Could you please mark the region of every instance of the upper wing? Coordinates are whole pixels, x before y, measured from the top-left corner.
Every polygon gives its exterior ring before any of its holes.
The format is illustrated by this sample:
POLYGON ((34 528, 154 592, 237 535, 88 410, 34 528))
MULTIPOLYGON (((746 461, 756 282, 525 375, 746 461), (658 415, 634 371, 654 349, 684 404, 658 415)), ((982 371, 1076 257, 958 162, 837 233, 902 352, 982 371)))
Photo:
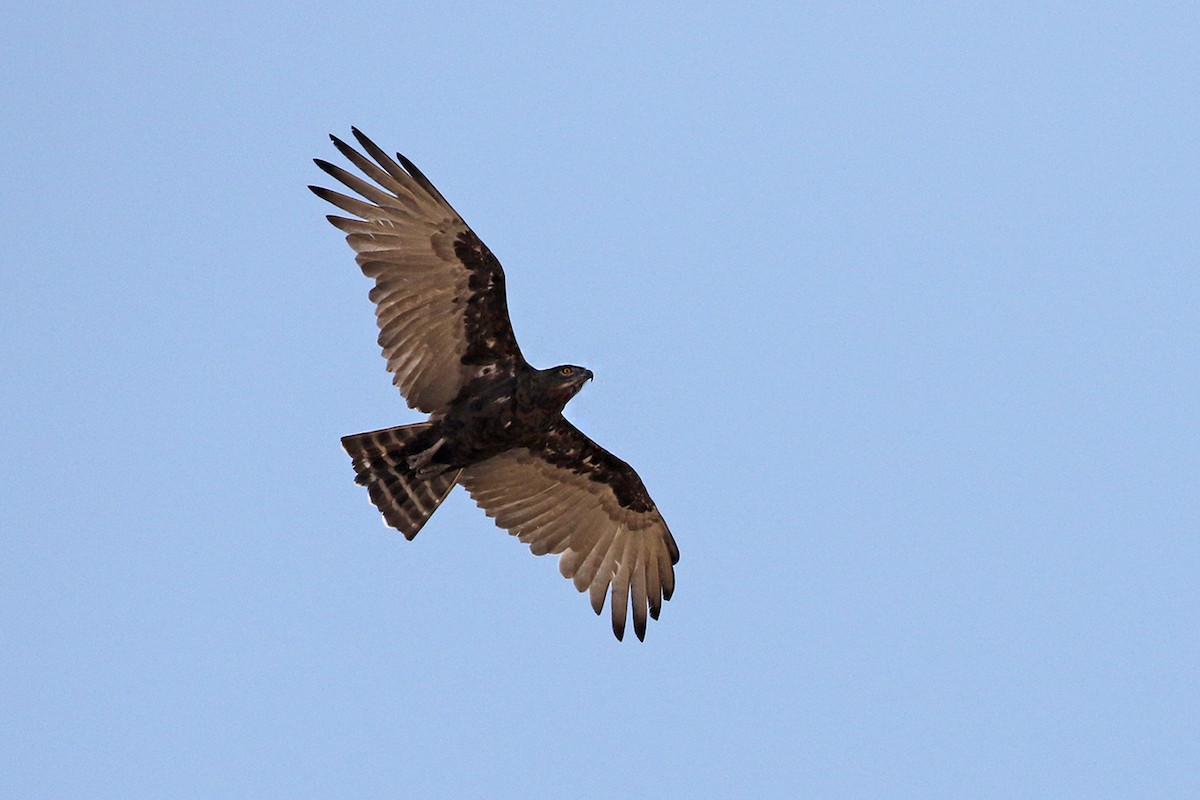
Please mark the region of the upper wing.
POLYGON ((599 615, 611 583, 613 630, 619 640, 623 637, 628 601, 632 598, 634 629, 639 639, 644 639, 647 612, 657 620, 663 600, 670 600, 674 586, 674 566, 680 556, 670 531, 633 468, 600 447, 564 419, 533 446, 514 449, 464 469, 459 480, 480 507, 502 527, 528 544, 534 555, 561 554, 559 566, 564 577, 572 578, 578 591, 589 590, 593 608, 599 615))
POLYGON ((369 298, 375 303, 380 345, 394 381, 411 406, 431 414, 445 409, 466 383, 483 374, 514 371, 526 365, 511 329, 506 300, 504 275, 500 263, 414 164, 397 154, 402 167, 356 129, 351 130, 370 159, 331 135, 339 151, 368 178, 369 182, 318 158, 316 164, 367 202, 320 187, 310 187, 315 194, 359 219, 329 215, 328 220, 345 233, 363 273, 376 281, 369 298))

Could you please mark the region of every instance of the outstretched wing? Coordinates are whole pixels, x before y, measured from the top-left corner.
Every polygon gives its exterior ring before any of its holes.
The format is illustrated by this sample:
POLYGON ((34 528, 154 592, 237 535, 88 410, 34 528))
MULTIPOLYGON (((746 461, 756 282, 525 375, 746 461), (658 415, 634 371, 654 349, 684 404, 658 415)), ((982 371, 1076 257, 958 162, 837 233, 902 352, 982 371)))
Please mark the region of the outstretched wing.
POLYGON ((489 373, 511 373, 527 366, 517 345, 508 314, 503 270, 500 263, 414 164, 398 153, 399 164, 359 131, 351 129, 366 156, 335 137, 330 137, 340 152, 370 180, 365 180, 319 158, 315 164, 364 199, 313 186, 311 191, 354 217, 328 216, 330 222, 344 232, 362 271, 376 282, 369 298, 375 303, 380 345, 394 380, 410 406, 430 414, 444 410, 468 382, 489 373))
POLYGON ((560 554, 559 569, 581 592, 588 589, 593 609, 600 615, 610 586, 613 630, 619 640, 623 637, 630 599, 636 635, 644 640, 647 613, 657 620, 663 600, 669 600, 674 590, 674 566, 680 555, 669 529, 633 468, 596 444, 563 418, 559 423, 536 444, 511 450, 464 469, 459 480, 476 502, 497 524, 528 544, 535 555, 560 554))

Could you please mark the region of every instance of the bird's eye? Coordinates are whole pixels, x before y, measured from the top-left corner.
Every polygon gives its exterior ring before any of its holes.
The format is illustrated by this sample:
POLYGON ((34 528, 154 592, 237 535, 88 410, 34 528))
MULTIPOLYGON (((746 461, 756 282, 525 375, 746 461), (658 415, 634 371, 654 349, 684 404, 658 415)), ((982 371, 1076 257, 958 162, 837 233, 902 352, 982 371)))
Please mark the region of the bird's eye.
POLYGON ((560 369, 560 374, 565 375, 563 376, 571 375, 574 371, 572 367, 568 366, 565 366, 560 369))

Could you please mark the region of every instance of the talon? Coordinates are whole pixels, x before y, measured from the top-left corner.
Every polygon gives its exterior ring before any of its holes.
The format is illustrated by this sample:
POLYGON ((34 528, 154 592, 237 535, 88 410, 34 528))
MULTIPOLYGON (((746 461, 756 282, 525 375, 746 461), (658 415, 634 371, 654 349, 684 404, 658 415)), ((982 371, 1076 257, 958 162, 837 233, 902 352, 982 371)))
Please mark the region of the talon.
POLYGON ((416 476, 422 480, 429 480, 446 471, 447 467, 442 465, 431 465, 422 467, 415 470, 416 476))

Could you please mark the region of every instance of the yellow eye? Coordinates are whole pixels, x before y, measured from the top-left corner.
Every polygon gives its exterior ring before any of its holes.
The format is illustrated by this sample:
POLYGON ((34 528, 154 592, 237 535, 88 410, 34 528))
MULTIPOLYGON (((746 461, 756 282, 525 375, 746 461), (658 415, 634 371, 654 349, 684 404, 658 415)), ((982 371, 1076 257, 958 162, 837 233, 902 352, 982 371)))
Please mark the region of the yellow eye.
POLYGON ((565 376, 573 374, 573 368, 569 366, 565 366, 560 369, 560 374, 565 376))

